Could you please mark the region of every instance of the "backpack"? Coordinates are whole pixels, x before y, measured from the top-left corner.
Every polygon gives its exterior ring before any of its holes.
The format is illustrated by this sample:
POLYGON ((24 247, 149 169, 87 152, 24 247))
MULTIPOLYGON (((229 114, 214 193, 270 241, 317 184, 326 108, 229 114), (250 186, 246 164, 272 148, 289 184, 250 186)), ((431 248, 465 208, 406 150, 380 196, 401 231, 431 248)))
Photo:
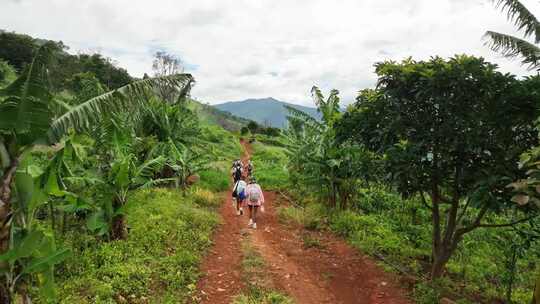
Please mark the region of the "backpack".
POLYGON ((257 187, 250 187, 248 195, 251 203, 252 202, 255 203, 259 201, 261 193, 257 187))
POLYGON ((236 167, 234 172, 234 176, 235 180, 239 180, 240 179, 242 174, 241 169, 240 167, 236 167))
POLYGON ((238 198, 241 200, 244 200, 246 198, 245 189, 243 190, 238 194, 238 198))

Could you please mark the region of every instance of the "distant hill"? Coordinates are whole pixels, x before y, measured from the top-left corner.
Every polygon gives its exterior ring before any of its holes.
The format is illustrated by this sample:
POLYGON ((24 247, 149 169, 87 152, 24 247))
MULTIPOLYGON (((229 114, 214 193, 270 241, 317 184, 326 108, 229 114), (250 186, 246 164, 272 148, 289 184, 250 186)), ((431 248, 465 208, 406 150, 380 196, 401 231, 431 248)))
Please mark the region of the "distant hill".
POLYGON ((218 125, 225 129, 229 131, 238 131, 249 123, 249 120, 242 118, 236 116, 230 113, 194 100, 190 100, 189 106, 197 115, 201 121, 213 125, 218 125))
POLYGON ((320 114, 318 113, 316 108, 307 107, 288 103, 277 100, 270 97, 269 98, 259 99, 249 99, 241 101, 231 102, 227 102, 213 106, 217 109, 231 113, 236 116, 255 121, 263 125, 268 125, 281 128, 286 126, 288 112, 284 105, 287 105, 298 109, 307 113, 316 118, 320 119, 320 114))

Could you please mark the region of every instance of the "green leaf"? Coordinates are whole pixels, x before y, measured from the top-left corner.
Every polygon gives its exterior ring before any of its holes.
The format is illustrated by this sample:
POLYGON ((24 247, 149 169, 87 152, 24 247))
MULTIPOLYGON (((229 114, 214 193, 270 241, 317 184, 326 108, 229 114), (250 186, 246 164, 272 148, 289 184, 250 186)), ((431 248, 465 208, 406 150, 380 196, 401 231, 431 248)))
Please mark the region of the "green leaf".
POLYGON ((50 142, 54 143, 60 140, 72 128, 78 131, 87 131, 107 113, 116 112, 123 112, 135 107, 139 107, 148 102, 148 94, 155 91, 161 86, 165 85, 171 87, 177 88, 180 94, 187 95, 194 82, 193 77, 189 74, 177 74, 173 75, 140 80, 93 98, 75 107, 54 121, 47 134, 50 142))
POLYGON ((43 257, 34 259, 28 266, 23 269, 22 273, 30 273, 43 272, 55 265, 61 262, 70 255, 70 251, 67 249, 63 249, 54 252, 53 254, 43 257))
POLYGON ((108 224, 105 220, 104 218, 104 214, 103 210, 99 210, 101 211, 96 212, 87 220, 86 225, 89 230, 94 232, 98 232, 100 235, 104 234, 103 231, 108 231, 108 224))
POLYGON ((45 134, 50 125, 51 113, 49 109, 49 104, 52 98, 48 88, 47 66, 51 57, 51 49, 48 42, 37 49, 36 53, 31 63, 22 73, 20 77, 2 91, 2 95, 7 96, 6 100, 0 104, 0 129, 10 130, 19 134, 25 133, 30 142, 45 134))
POLYGON ((26 173, 32 177, 32 178, 36 178, 42 175, 44 172, 42 168, 36 165, 32 164, 26 168, 26 173))
POLYGON ((53 167, 49 172, 49 173, 45 187, 45 191, 50 195, 56 196, 57 197, 61 197, 65 195, 65 192, 60 189, 58 182, 58 175, 57 171, 55 167, 53 167))

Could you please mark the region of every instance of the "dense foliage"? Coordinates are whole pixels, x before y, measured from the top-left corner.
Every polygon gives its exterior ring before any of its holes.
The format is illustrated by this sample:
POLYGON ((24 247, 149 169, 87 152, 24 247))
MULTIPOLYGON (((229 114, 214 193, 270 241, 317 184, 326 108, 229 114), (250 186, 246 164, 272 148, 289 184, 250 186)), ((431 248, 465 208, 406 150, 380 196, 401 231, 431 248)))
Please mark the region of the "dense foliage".
MULTIPOLYGON (((520 176, 520 171, 516 164, 521 154, 535 143, 537 138, 534 122, 538 114, 537 106, 540 102, 538 92, 539 79, 535 77, 520 82, 511 76, 496 72, 496 67, 477 58, 458 56, 447 61, 437 58, 424 62, 405 61, 399 64, 390 62, 378 64, 376 70, 379 77, 378 88, 375 92, 365 91, 360 94, 355 110, 344 118, 340 131, 342 137, 353 137, 374 151, 385 154, 387 172, 392 173, 392 180, 403 195, 408 196, 418 193, 424 199, 424 192, 429 194, 428 208, 432 211, 433 231, 433 277, 440 277, 444 266, 465 234, 477 228, 511 224, 484 221, 489 211, 503 212, 505 207, 517 207, 510 200, 506 185, 520 176)), ((522 215, 523 220, 530 219, 529 215, 522 215)), ((519 207, 517 211, 529 211, 519 207)))
MULTIPOLYGON (((429 276, 433 282, 446 275, 455 276, 460 262, 487 265, 483 259, 492 259, 492 252, 500 252, 504 262, 493 260, 500 272, 487 270, 483 273, 495 275, 503 293, 495 294, 513 302, 516 285, 531 287, 534 267, 525 261, 537 261, 539 253, 537 249, 538 210, 534 204, 525 204, 522 196, 516 195, 508 185, 524 177, 525 171, 517 165, 521 155, 538 143, 538 134, 535 124, 538 112, 540 82, 538 76, 519 80, 511 75, 498 72, 496 66, 476 57, 457 56, 448 60, 436 57, 428 61, 405 60, 401 63, 387 62, 377 64, 378 84, 376 88, 360 91, 357 102, 343 114, 339 113, 337 91, 333 91, 326 101, 316 87, 311 91, 324 119, 320 122, 297 110, 290 109, 290 128, 286 131, 290 181, 294 189, 291 194, 304 202, 315 201, 326 202, 322 214, 329 213, 327 220, 304 219, 310 212, 300 216, 289 213, 309 227, 320 227, 329 222, 329 228, 350 239, 353 243, 375 255, 396 257, 398 263, 408 265, 410 271, 423 275, 422 267, 430 267, 429 276), (511 247, 499 246, 502 239, 514 239, 511 247), (473 241, 485 247, 472 248, 473 241), (337 205, 349 210, 336 212, 337 205), (517 269, 523 269, 528 273, 520 275, 517 269), (500 233, 486 228, 499 228, 500 233)), ((527 200, 536 202, 536 195, 531 194, 527 200)), ((468 276, 477 285, 482 280, 468 276)), ((533 165, 535 157, 526 157, 533 165)), ((464 267, 461 279, 467 278, 464 267)))
POLYGON ((49 44, 51 49, 51 61, 48 67, 50 75, 51 89, 57 92, 66 89, 75 89, 71 85, 71 79, 76 75, 82 73, 89 73, 95 76, 103 87, 109 89, 115 89, 130 83, 133 79, 125 69, 117 67, 110 58, 106 58, 99 54, 84 54, 72 55, 66 52, 68 48, 61 42, 56 42, 33 38, 29 36, 10 32, 0 31, 0 60, 4 60, 18 71, 21 72, 32 62, 34 53, 36 49, 45 44, 49 44))
POLYGON ((97 242, 115 239, 128 239, 128 228, 126 218, 130 193, 137 188, 146 188, 167 182, 185 187, 189 177, 203 168, 196 149, 199 132, 198 123, 192 112, 187 109, 185 99, 193 82, 191 75, 177 74, 137 81, 106 93, 91 73, 82 75, 72 81, 78 85, 67 104, 59 101, 50 86, 48 69, 55 55, 55 44, 46 43, 37 49, 31 62, 25 65, 19 77, 0 91, 0 161, 2 165, 0 195, 0 258, 2 262, 1 297, 5 304, 17 298, 27 301, 39 289, 39 297, 54 299, 54 267, 69 256, 70 248, 57 246, 56 235, 66 233, 70 226, 77 222, 76 228, 96 237, 97 242), (161 103, 152 97, 163 85, 177 90, 177 104, 161 103), (169 176, 162 176, 167 169, 174 172, 169 176), (50 225, 43 219, 50 219, 50 225))

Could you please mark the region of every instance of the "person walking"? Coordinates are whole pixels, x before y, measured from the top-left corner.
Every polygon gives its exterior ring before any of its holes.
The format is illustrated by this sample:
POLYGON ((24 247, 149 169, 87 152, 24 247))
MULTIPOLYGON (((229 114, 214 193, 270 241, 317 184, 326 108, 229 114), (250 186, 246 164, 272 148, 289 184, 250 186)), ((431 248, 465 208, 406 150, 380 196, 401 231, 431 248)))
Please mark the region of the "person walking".
POLYGON ((241 161, 237 161, 239 162, 236 162, 232 169, 232 172, 233 182, 236 186, 236 184, 240 179, 243 175, 243 167, 241 161))
POLYGON ((253 168, 253 164, 251 160, 252 159, 250 159, 247 164, 246 169, 248 177, 252 176, 254 167, 253 168))
POLYGON ((236 207, 237 215, 243 215, 243 204, 246 198, 246 191, 247 183, 243 180, 246 179, 242 176, 236 183, 233 189, 233 196, 236 200, 236 207))
POLYGON ((249 183, 246 188, 247 199, 247 203, 249 210, 249 217, 250 217, 248 226, 254 228, 252 229, 257 229, 257 215, 259 207, 262 207, 264 203, 264 197, 263 192, 259 184, 257 184, 255 177, 251 177, 249 183))

